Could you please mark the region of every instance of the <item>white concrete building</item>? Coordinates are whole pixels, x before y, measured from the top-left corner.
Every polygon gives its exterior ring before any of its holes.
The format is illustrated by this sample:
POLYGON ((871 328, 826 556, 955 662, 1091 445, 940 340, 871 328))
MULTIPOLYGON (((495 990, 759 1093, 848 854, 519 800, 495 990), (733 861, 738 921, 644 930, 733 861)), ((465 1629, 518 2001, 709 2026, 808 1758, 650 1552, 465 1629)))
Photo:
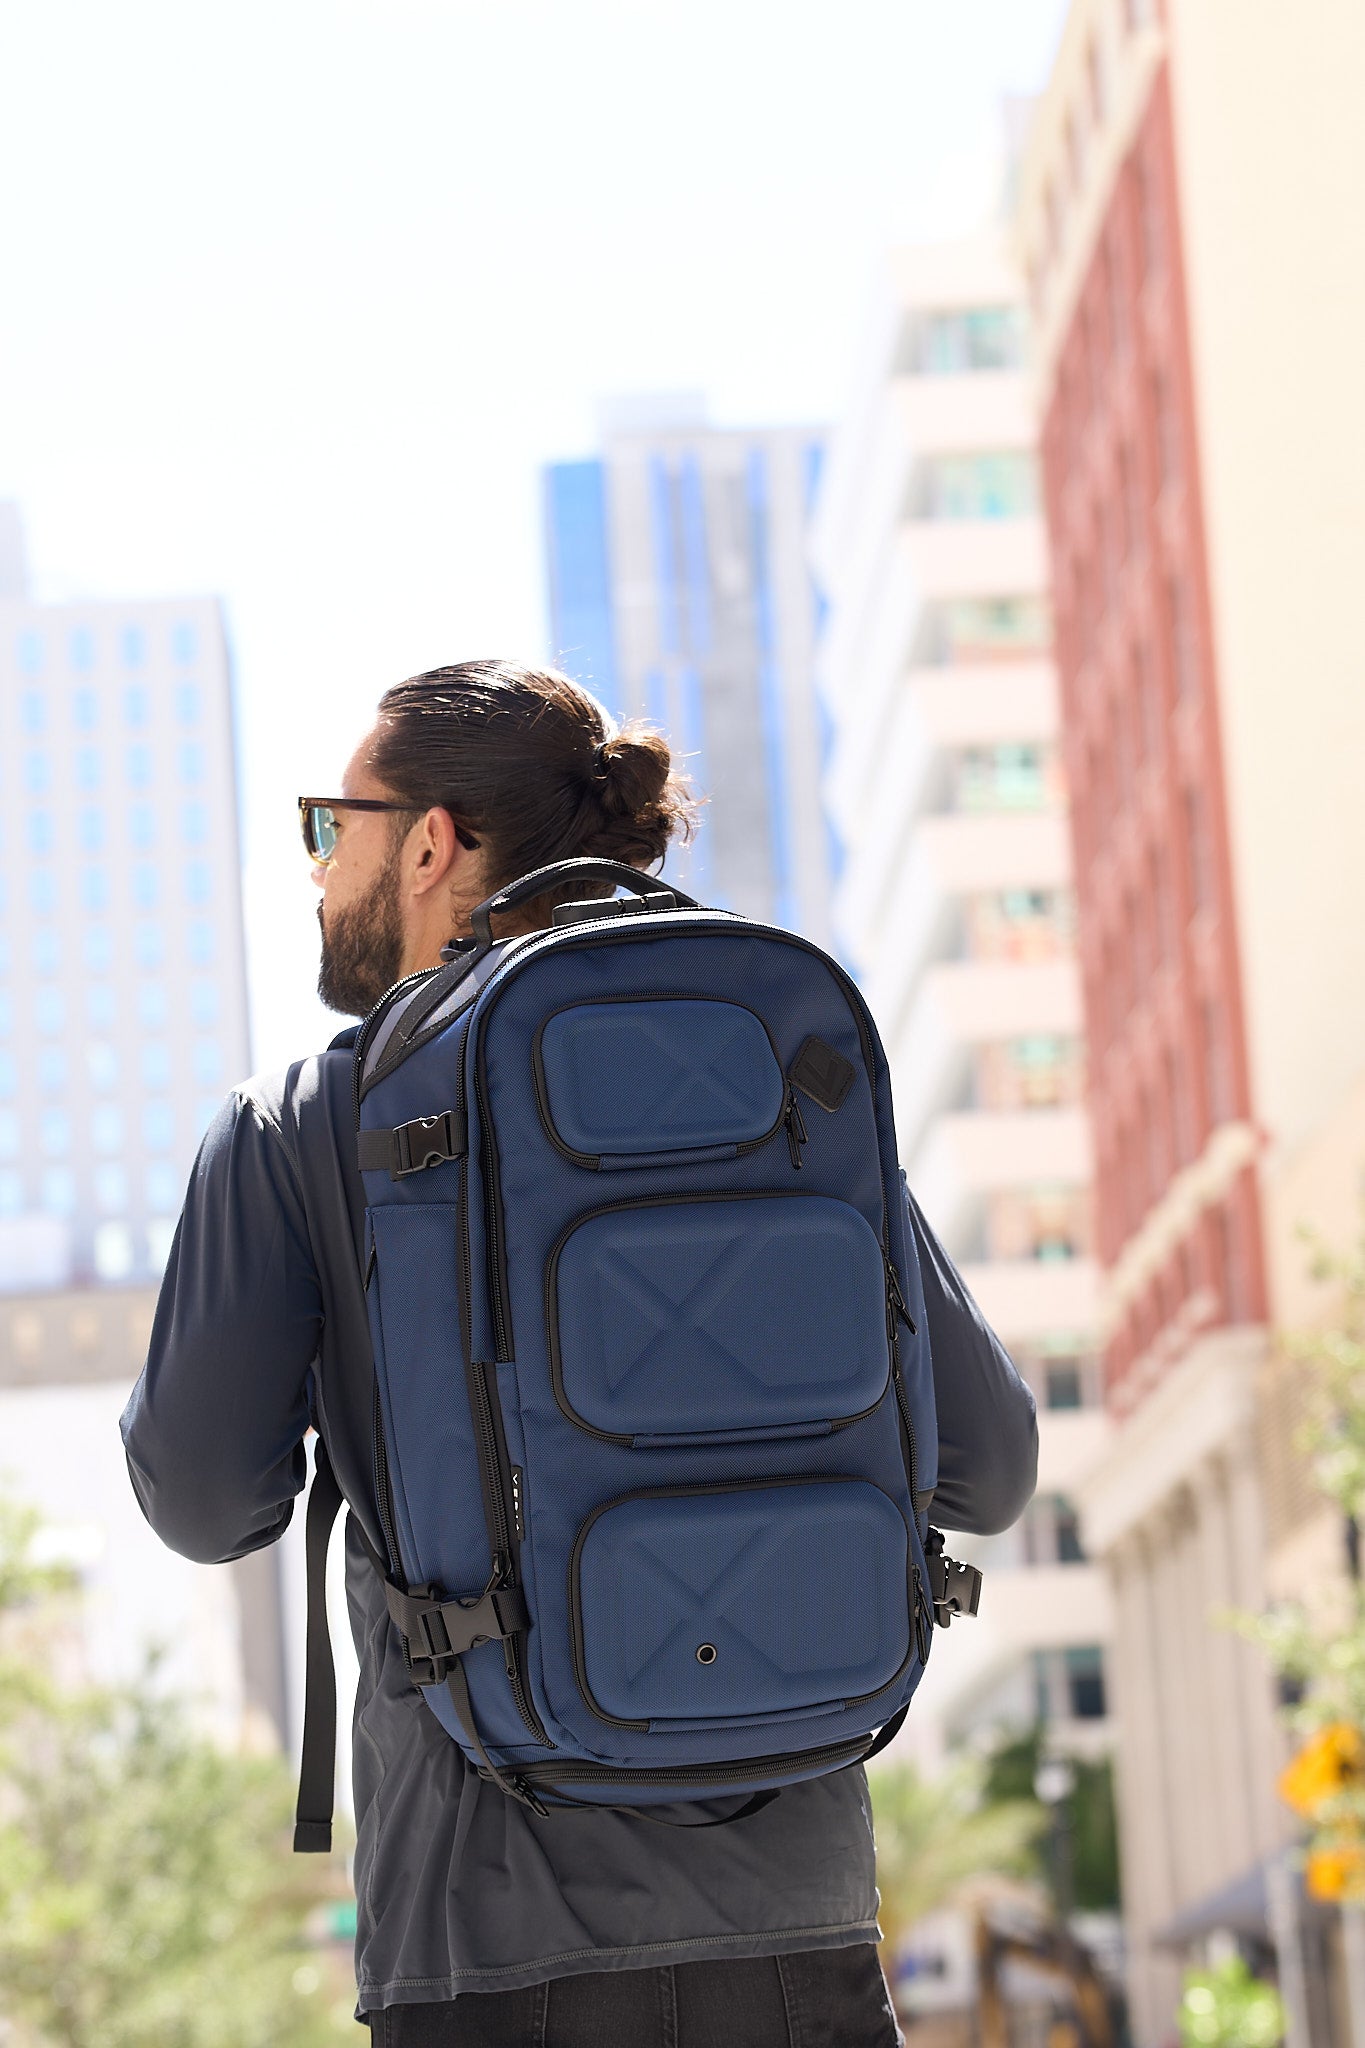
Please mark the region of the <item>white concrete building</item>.
POLYGON ((1038 1498, 1016 1530, 971 1549, 987 1571, 981 1616, 941 1645, 906 1736, 927 1749, 1045 1718, 1056 1744, 1089 1750, 1108 1744, 1104 1649, 1110 1626, 1106 1586, 1081 1555, 1071 1492, 1106 1438, 1095 1359, 1095 1287, 1089 1233, 1090 1134, 1083 1108, 1084 1058, 1043 536, 1018 284, 993 238, 915 250, 896 258, 867 335, 855 398, 833 438, 814 528, 815 569, 830 606, 819 675, 836 732, 825 798, 848 853, 834 908, 839 939, 856 967, 888 1048, 903 1158, 919 1201, 1037 1392, 1043 1433, 1038 1498))

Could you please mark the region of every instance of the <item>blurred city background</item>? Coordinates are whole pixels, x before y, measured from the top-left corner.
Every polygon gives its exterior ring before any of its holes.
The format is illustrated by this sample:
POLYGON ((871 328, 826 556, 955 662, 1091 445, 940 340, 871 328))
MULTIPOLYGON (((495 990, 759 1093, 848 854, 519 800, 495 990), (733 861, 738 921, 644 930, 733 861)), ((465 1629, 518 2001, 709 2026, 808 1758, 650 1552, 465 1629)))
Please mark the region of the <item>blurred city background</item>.
MULTIPOLYGON (((413 670, 482 653, 551 661, 671 735, 709 803, 677 871, 698 895, 811 935, 857 973, 885 1038, 909 1182, 1038 1396, 1039 1492, 1018 1527, 967 1552, 986 1570, 981 1616, 945 1639, 876 1784, 888 1963, 909 2037, 928 2048, 1252 2043, 1365 2048, 1365 1655, 1356 1513, 1365 1438, 1360 1197, 1365 1186, 1365 406, 1364 17, 1357 0, 846 0, 841 10, 697 0, 252 0, 231 10, 58 0, 7 23, 0 91, 0 363, 0 1537, 0 1677, 16 1643, 66 1684, 188 1702, 175 1753, 293 1762, 302 1710, 302 1533, 228 1568, 165 1553, 140 1522, 116 1435, 199 1134, 233 1080, 319 1048, 337 1027, 315 1002, 317 931, 293 798, 333 787, 381 689, 413 670)), ((304 1899, 284 2044, 347 2032, 345 1876, 304 1899)), ((96 2041, 42 2005, 32 1938, 22 1970, 0 1937, 0 2040, 96 2041)))

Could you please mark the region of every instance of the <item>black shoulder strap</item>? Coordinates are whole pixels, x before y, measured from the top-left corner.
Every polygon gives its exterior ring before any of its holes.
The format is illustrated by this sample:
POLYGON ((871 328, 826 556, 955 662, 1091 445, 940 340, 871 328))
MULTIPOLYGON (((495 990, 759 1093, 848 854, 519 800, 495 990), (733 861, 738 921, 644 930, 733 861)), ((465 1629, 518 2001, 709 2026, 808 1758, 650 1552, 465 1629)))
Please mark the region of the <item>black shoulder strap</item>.
POLYGON ((336 1736, 336 1682, 326 1607, 326 1567, 330 1536, 343 1499, 320 1434, 315 1450, 315 1472, 307 1506, 306 1533, 307 1618, 304 1722, 294 1845, 295 1852, 329 1853, 332 1845, 336 1736))

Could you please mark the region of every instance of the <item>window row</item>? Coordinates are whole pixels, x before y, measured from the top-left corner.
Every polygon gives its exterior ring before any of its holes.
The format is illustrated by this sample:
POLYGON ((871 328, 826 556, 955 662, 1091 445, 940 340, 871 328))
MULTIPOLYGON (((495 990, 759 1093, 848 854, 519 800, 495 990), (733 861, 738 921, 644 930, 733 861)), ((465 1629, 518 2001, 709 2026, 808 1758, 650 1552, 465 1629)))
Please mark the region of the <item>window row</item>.
MULTIPOLYGON (((144 1090, 163 1092, 171 1087, 174 1069, 171 1046, 164 1040, 147 1040, 137 1048, 136 1061, 122 1059, 114 1044, 96 1039, 85 1046, 84 1069, 90 1085, 99 1092, 113 1092, 125 1078, 134 1079, 144 1090)), ((33 1063, 32 1074, 42 1095, 62 1094, 73 1084, 73 1065, 63 1048, 42 1047, 33 1063)), ((190 1045, 190 1069, 196 1082, 204 1086, 217 1086, 223 1079, 223 1050, 216 1039, 198 1038, 190 1045)), ((0 1045, 0 1098, 8 1100, 19 1096, 19 1063, 12 1052, 0 1045)))
MULTIPOLYGON (((48 748, 30 748, 20 757, 19 772, 22 788, 32 796, 45 796, 66 785, 61 765, 48 748)), ((79 791, 93 793, 105 787, 106 774, 112 775, 115 754, 108 748, 93 745, 76 747, 70 758, 71 779, 79 791)), ((145 741, 128 744, 122 754, 123 776, 129 787, 149 787, 157 778, 156 748, 145 741)), ((207 752, 201 741, 178 742, 173 755, 176 775, 182 784, 196 785, 206 780, 207 752)))
MULTIPOLYGON (((26 1159, 16 1144, 0 1142, 0 1167, 14 1203, 0 1214, 14 1215, 22 1212, 24 1168, 37 1172, 37 1186, 70 1190, 69 1196, 42 1200, 41 1206, 50 1213, 74 1213, 82 1187, 92 1187, 97 1201, 106 1208, 128 1205, 108 1198, 116 1187, 130 1187, 126 1154, 135 1143, 150 1159, 142 1182, 148 1206, 180 1205, 185 1172, 175 1161, 188 1144, 197 1144, 221 1107, 221 1097, 202 1097, 195 1103, 192 1120, 177 1119, 167 1103, 146 1104, 137 1119, 126 1121, 110 1107, 96 1109, 89 1125, 90 1157, 80 1154, 76 1165, 49 1166, 48 1161, 70 1158, 72 1146, 54 1147, 35 1159, 26 1159)), ((14 1132, 7 1120, 10 1113, 0 1107, 0 1141, 14 1132)))
MULTIPOLYGON (((78 947, 70 943, 57 925, 39 928, 32 934, 28 957, 33 971, 45 977, 57 975, 74 956, 85 969, 96 974, 108 973, 114 965, 116 953, 125 958, 130 952, 133 963, 142 969, 157 970, 165 966, 174 949, 169 945, 164 928, 156 921, 144 920, 133 925, 130 948, 116 948, 114 935, 106 925, 86 926, 78 947)), ((192 967, 213 967, 216 955, 216 929, 211 921, 196 918, 185 927, 184 957, 192 967)), ((0 930, 0 979, 9 974, 15 953, 8 936, 0 930)))
POLYGON ((1020 519, 1033 515, 1038 508, 1036 457, 1025 451, 926 456, 915 465, 910 484, 907 509, 909 519, 935 521, 1020 519))
MULTIPOLYGON (((136 683, 116 692, 104 692, 96 685, 81 685, 62 699, 43 689, 30 687, 19 692, 17 709, 20 731, 34 737, 48 732, 62 702, 68 705, 71 724, 79 731, 95 731, 106 717, 131 729, 147 728, 152 724, 154 711, 160 708, 151 686, 136 683)), ((174 685, 165 701, 179 725, 193 727, 200 723, 203 707, 203 694, 199 683, 187 680, 174 685)))
MULTIPOLYGON (((81 1004, 69 1003, 61 988, 40 987, 33 996, 31 1015, 37 1031, 44 1036, 60 1036, 69 1028, 109 1032, 116 1029, 121 1017, 114 989, 98 982, 85 988, 81 1004)), ((146 1030, 165 1030, 171 1020, 171 991, 164 981, 144 981, 137 987, 128 1017, 146 1030)), ((188 991, 188 1010, 194 1025, 209 1029, 219 1021, 220 993, 216 982, 202 978, 191 981, 188 991)), ((16 998, 6 989, 0 987, 0 1040, 12 1036, 17 1015, 16 998)))
MULTIPOLYGON (((87 866, 77 872, 75 895, 79 907, 89 915, 100 915, 111 908, 119 875, 104 866, 87 866)), ((47 918, 58 913, 63 892, 57 868, 33 868, 26 877, 25 897, 32 915, 47 918)), ((126 871, 128 890, 133 906, 141 911, 159 908, 163 899, 164 867, 150 862, 136 862, 126 871)), ((213 900, 213 867, 208 861, 196 859, 185 862, 176 876, 180 898, 194 909, 206 906, 213 900)), ((4 878, 0 876, 0 913, 7 909, 9 892, 4 878)))
MULTIPOLYGON (((33 1185, 41 1197, 45 1187, 50 1197, 41 1204, 50 1213, 70 1214, 79 1206, 82 1177, 97 1210, 104 1214, 127 1214, 138 1198, 149 1213, 177 1213, 183 1203, 186 1175, 178 1165, 165 1158, 152 1160, 139 1175, 131 1172, 125 1162, 106 1160, 95 1162, 84 1177, 75 1176, 65 1167, 50 1174, 42 1167, 33 1185)), ((2 1170, 10 1207, 0 1207, 0 1215, 22 1214, 25 1198, 23 1176, 7 1166, 2 1170)))
MULTIPOLYGON (((30 676, 42 674, 64 654, 67 667, 79 673, 94 669, 100 650, 93 627, 76 625, 62 639, 54 629, 46 631, 28 627, 19 633, 15 644, 15 657, 20 673, 30 676)), ((116 630, 111 640, 100 637, 110 654, 125 668, 137 669, 146 665, 152 653, 152 638, 147 628, 133 621, 116 630)), ((198 633, 192 622, 182 620, 173 624, 164 645, 174 663, 185 665, 197 660, 200 651, 198 633)))

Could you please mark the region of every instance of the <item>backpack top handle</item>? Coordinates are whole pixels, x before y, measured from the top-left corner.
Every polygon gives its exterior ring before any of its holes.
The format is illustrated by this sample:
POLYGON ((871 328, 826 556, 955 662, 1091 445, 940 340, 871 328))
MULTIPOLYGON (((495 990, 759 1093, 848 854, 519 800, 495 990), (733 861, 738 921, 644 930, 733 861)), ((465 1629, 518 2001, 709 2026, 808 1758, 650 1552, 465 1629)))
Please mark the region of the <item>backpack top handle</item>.
POLYGON ((605 881, 629 890, 644 900, 642 907, 649 910, 698 909, 696 901, 670 884, 625 863, 587 856, 549 864, 533 871, 494 893, 472 911, 469 921, 480 953, 487 951, 494 942, 490 920, 551 889, 558 888, 571 881, 605 881))

